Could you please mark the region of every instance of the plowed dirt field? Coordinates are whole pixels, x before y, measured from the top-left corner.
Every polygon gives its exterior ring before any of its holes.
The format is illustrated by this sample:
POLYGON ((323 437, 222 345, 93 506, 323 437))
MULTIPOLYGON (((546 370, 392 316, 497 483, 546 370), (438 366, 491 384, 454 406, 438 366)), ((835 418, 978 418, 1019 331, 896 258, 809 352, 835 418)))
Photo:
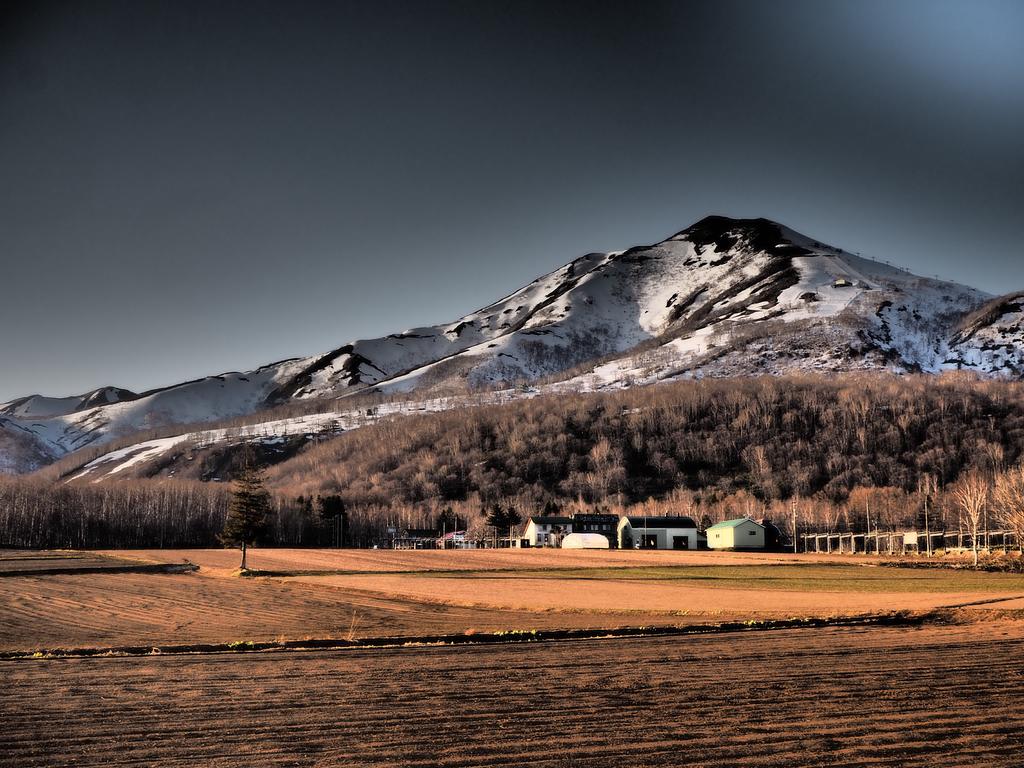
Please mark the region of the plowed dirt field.
POLYGON ((697 637, 551 642, 516 645, 1 662, 0 753, 7 768, 39 768, 146 765, 205 767, 295 766, 352 768, 510 766, 563 767, 888 765, 895 766, 1020 766, 1024 740, 1024 640, 1018 623, 991 622, 952 627, 790 630, 697 637))
POLYGON ((263 575, 238 577, 236 551, 0 554, 0 651, 16 657, 0 661, 0 764, 5 768, 77 766, 294 766, 316 768, 655 766, 1020 766, 1024 740, 1024 579, 1021 575, 881 567, 876 561, 715 553, 369 552, 259 550, 250 564, 263 575), (535 640, 551 630, 696 624, 706 635, 535 640), (763 622, 795 616, 833 617, 886 614, 890 625, 768 629, 763 622), (343 649, 251 651, 247 642, 383 638, 399 640, 343 649), (32 651, 85 648, 108 655, 57 657, 32 651), (189 573, 156 572, 187 560, 201 567, 189 573), (424 645, 425 635, 446 635, 462 644, 424 645), (730 632, 710 625, 739 620, 730 632), (488 639, 475 634, 510 631, 488 639))

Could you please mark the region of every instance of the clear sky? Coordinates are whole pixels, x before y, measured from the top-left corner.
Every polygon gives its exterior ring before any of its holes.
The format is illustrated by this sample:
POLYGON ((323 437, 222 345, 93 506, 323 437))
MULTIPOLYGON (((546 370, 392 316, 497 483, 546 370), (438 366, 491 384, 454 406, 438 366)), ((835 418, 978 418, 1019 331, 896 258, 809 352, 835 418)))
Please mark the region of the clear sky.
POLYGON ((30 393, 71 394, 110 384, 137 390, 333 348, 349 340, 453 319, 582 254, 657 241, 709 213, 773 218, 836 246, 999 293, 1024 287, 1024 3, 1013 0, 646 2, 274 2, 219 0, 33 2, 5 5, 0 31, 0 401, 30 393))

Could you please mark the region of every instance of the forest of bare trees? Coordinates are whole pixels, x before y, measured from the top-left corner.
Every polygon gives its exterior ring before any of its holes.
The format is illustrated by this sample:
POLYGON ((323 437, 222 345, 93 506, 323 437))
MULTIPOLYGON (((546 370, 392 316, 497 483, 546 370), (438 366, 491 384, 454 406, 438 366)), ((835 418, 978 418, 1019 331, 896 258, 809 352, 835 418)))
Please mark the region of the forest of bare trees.
MULTIPOLYGON (((231 484, 178 481, 131 480, 90 485, 53 483, 31 479, 0 476, 0 547, 49 548, 158 548, 218 547, 229 508, 231 484)), ((278 495, 272 498, 272 508, 261 544, 275 546, 336 546, 342 544, 334 515, 324 515, 323 502, 338 497, 311 497, 288 500, 278 495)), ((346 521, 346 545, 369 546, 378 539, 380 514, 363 514, 351 523, 346 521)))
MULTIPOLYGON (((969 532, 976 525, 1024 529, 1024 386, 1010 382, 978 381, 967 376, 911 377, 864 375, 834 379, 803 377, 688 381, 603 394, 545 396, 511 403, 400 417, 315 442, 267 469, 275 510, 266 543, 303 546, 330 540, 317 513, 317 497, 338 496, 348 513, 352 544, 381 542, 385 527, 429 527, 443 514, 458 514, 473 531, 485 528, 484 509, 509 505, 525 516, 546 509, 688 514, 706 522, 740 515, 767 516, 787 525, 795 504, 801 524, 817 530, 854 531, 905 526, 969 532)), ((160 477, 89 484, 41 479, 10 479, 0 482, 0 526, 7 545, 168 546, 214 545, 226 511, 227 485, 160 477)))
POLYGON ((0 478, 0 528, 5 546, 40 547, 93 547, 208 546, 223 526, 228 496, 224 487, 194 483, 156 483, 141 481, 93 485, 53 483, 30 479, 0 478))
MULTIPOLYGON (((271 485, 285 498, 322 492, 342 494, 351 509, 424 523, 442 507, 452 507, 474 520, 474 512, 493 503, 513 504, 525 512, 552 505, 565 509, 601 507, 618 512, 640 507, 653 512, 683 512, 711 520, 747 513, 789 520, 794 499, 805 522, 821 530, 861 530, 869 523, 887 528, 924 523, 926 507, 931 526, 953 528, 966 525, 966 514, 953 493, 958 479, 973 470, 989 484, 1019 462, 1024 435, 1024 388, 1010 382, 981 382, 965 377, 894 377, 867 375, 836 380, 809 377, 690 381, 600 395, 548 397, 507 405, 396 420, 316 445, 270 470, 271 485)), ((995 515, 994 495, 985 508, 995 515)))

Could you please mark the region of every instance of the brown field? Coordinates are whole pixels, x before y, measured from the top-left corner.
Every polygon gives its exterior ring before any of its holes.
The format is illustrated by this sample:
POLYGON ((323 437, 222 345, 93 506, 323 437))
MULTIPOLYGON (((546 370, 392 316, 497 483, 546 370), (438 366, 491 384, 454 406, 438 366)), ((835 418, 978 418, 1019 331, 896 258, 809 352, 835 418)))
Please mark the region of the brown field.
POLYGON ((439 605, 527 611, 604 614, 655 613, 716 618, 751 618, 824 617, 896 611, 924 611, 1006 599, 1009 594, 1024 595, 1024 578, 995 576, 966 585, 946 574, 926 574, 919 591, 905 589, 900 580, 915 581, 915 575, 886 569, 877 583, 864 584, 854 579, 862 574, 859 568, 851 574, 824 569, 831 581, 848 575, 852 582, 848 588, 832 589, 825 583, 815 584, 811 575, 798 574, 798 581, 784 578, 798 569, 786 566, 770 566, 787 572, 758 584, 752 566, 730 570, 734 577, 696 575, 690 579, 674 575, 666 579, 662 570, 629 572, 605 571, 578 577, 558 573, 535 578, 526 575, 500 576, 485 573, 438 577, 416 575, 302 576, 293 578, 305 583, 371 591, 439 605))
MULTIPOLYGON (((871 558, 817 554, 780 554, 741 552, 610 550, 603 551, 542 549, 426 550, 250 549, 248 566, 252 569, 290 573, 298 571, 339 571, 357 573, 469 570, 527 570, 541 568, 570 568, 697 565, 737 565, 803 562, 822 563, 878 562, 880 558, 871 558)), ((193 562, 206 571, 221 569, 231 571, 238 567, 239 555, 235 550, 215 549, 193 550, 116 550, 98 554, 147 562, 174 563, 193 562)))
POLYGON ((73 766, 294 766, 327 767, 528 766, 802 766, 806 765, 1019 766, 1024 740, 1024 638, 1017 623, 909 629, 815 629, 679 638, 650 638, 481 646, 0 662, 6 684, 0 696, 0 753, 10 768, 73 766))
POLYGON ((92 552, 17 550, 0 550, 0 577, 11 574, 24 574, 43 571, 67 571, 72 572, 90 569, 118 568, 132 565, 134 560, 127 560, 114 553, 103 554, 92 552))
POLYGON ((858 615, 897 611, 930 616, 921 627, 826 627, 681 636, 328 650, 16 659, 0 661, 0 765, 8 766, 173 765, 206 766, 566 766, 1019 765, 1024 739, 1024 575, 890 568, 862 558, 673 552, 431 552, 255 550, 250 565, 274 576, 237 577, 237 551, 203 550, 100 553, 0 553, 0 651, 233 643, 241 641, 399 637, 500 631, 708 624, 728 620, 858 615), (186 560, 201 565, 196 573, 97 572, 101 565, 180 563, 186 560))
POLYGON ((841 616, 896 611, 924 611, 979 603, 986 609, 1014 610, 1024 596, 1024 577, 1018 575, 894 569, 828 561, 774 555, 667 552, 436 552, 256 550, 251 565, 284 576, 240 578, 233 574, 238 552, 221 550, 95 553, 21 553, 2 562, 60 564, 66 572, 37 576, 26 570, 0 578, 0 651, 325 638, 355 638, 511 630, 694 624, 727 620, 841 616), (196 574, 93 573, 96 563, 179 563, 186 560, 202 566, 196 574))
POLYGON ((630 617, 467 608, 389 597, 367 591, 314 586, 293 580, 221 578, 200 575, 133 574, 29 577, 0 579, 0 651, 67 648, 233 642, 241 640, 266 641, 285 639, 408 636, 530 628, 587 628, 642 624, 683 624, 684 618, 650 612, 630 617))
POLYGON ((924 611, 974 604, 984 609, 1016 610, 1024 597, 1024 576, 935 570, 906 570, 828 561, 774 555, 667 552, 414 552, 311 550, 256 550, 251 565, 286 576, 239 578, 234 573, 238 552, 221 550, 102 553, 3 553, 3 564, 43 563, 66 572, 40 576, 24 569, 0 578, 0 651, 330 638, 356 638, 513 630, 693 624, 729 620, 841 616, 897 611, 924 611), (201 565, 198 573, 174 574, 93 572, 97 563, 179 563, 186 560, 201 565))

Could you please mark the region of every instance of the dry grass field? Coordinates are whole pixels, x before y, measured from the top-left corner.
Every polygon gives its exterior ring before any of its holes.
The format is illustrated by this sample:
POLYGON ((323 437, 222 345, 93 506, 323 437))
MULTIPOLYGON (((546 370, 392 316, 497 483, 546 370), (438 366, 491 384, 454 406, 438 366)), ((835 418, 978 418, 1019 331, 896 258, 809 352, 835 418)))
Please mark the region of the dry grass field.
POLYGON ((619 615, 656 613, 719 619, 752 618, 822 617, 893 611, 924 611, 1024 595, 1024 577, 1014 575, 913 571, 852 566, 775 565, 771 566, 597 569, 499 574, 484 572, 458 572, 442 575, 398 574, 299 576, 294 579, 305 583, 368 591, 447 606, 550 612, 619 615))
POLYGON ((238 577, 236 551, 0 552, 0 652, 133 646, 165 647, 163 654, 0 659, 0 764, 12 766, 172 765, 231 766, 567 766, 1017 765, 1024 742, 1024 577, 1010 574, 891 568, 864 558, 673 552, 434 552, 254 550, 250 563, 262 576, 238 577), (473 636, 488 632, 668 625, 709 625, 726 620, 755 622, 752 629, 696 635, 433 646, 414 642, 424 635, 473 636), (197 643, 398 637, 396 647, 168 654, 169 647, 197 643), (831 617, 894 612, 928 617, 916 626, 871 626, 762 630, 756 622, 797 616, 831 617), (188 561, 200 567, 192 573, 155 573, 153 566, 188 561))
POLYGON ((282 575, 241 578, 236 575, 238 552, 225 550, 88 553, 0 553, 0 600, 0 651, 325 638, 354 638, 562 628, 605 628, 642 625, 676 625, 735 620, 843 616, 898 611, 923 611, 975 604, 1013 608, 1013 600, 1024 598, 1024 575, 874 567, 871 561, 703 552, 423 551, 254 550, 250 563, 262 572, 282 575), (150 568, 159 563, 177 564, 186 560, 201 566, 195 573, 105 572, 97 566, 150 568), (44 563, 50 572, 41 575, 28 565, 44 563))
MULTIPOLYGON (((712 565, 782 564, 795 562, 818 563, 850 563, 850 556, 806 554, 801 555, 743 552, 604 550, 568 550, 541 548, 537 549, 421 550, 250 549, 248 566, 256 570, 283 573, 307 572, 372 573, 444 571, 519 571, 535 569, 712 565)), ((204 571, 233 570, 239 565, 238 551, 221 549, 193 549, 189 550, 115 550, 96 554, 151 563, 174 563, 191 562, 201 566, 204 571)), ((879 562, 880 558, 860 558, 856 562, 879 562)))
POLYGON ((649 612, 627 617, 589 613, 559 613, 448 606, 357 590, 307 584, 295 579, 242 579, 203 576, 199 574, 182 575, 131 574, 76 576, 70 575, 0 579, 0 651, 68 648, 257 641, 284 639, 408 636, 516 629, 575 628, 684 623, 680 617, 649 612))
POLYGON ((81 573, 88 570, 112 570, 133 565, 137 561, 124 558, 115 553, 104 554, 92 552, 16 550, 0 550, 0 576, 38 574, 62 572, 81 573))

